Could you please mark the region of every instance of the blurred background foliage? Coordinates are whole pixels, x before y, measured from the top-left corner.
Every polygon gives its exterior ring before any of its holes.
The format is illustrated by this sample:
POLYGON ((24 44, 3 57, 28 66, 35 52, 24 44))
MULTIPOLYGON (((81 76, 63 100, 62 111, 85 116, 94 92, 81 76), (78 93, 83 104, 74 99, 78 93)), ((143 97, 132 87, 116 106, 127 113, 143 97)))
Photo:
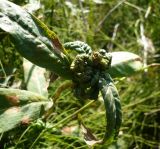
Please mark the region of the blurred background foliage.
MULTIPOLYGON (((39 0, 10 0, 13 2, 24 7, 34 14, 48 25, 48 27, 57 33, 63 43, 70 41, 80 40, 86 42, 95 50, 103 48, 109 51, 127 51, 135 53, 139 55, 143 58, 144 65, 148 65, 160 62, 160 40, 159 36, 160 30, 160 13, 159 0, 108 0, 39 0)), ((123 78, 116 78, 115 81, 120 94, 123 112, 123 121, 119 136, 118 141, 109 147, 109 149, 158 149, 160 146, 159 142, 160 140, 160 82, 160 67, 157 65, 131 77, 123 78)), ((32 144, 42 130, 47 130, 39 139, 33 148, 62 149, 85 149, 89 147, 84 142, 79 132, 79 126, 75 116, 73 118, 64 123, 56 124, 83 106, 83 105, 89 101, 80 101, 74 98, 71 91, 67 90, 62 95, 53 114, 48 120, 46 125, 40 121, 33 123, 27 129, 24 134, 25 127, 24 126, 20 129, 16 129, 10 132, 5 133, 0 135, 0 148, 24 148, 28 149, 32 144), (54 128, 50 129, 49 125, 56 125, 54 128)), ((0 87, 24 88, 23 82, 24 78, 22 64, 22 58, 16 51, 7 34, 0 30, 0 87)), ((105 114, 102 100, 98 100, 81 113, 85 123, 91 130, 97 134, 97 137, 102 137, 105 130, 105 114)), ((50 84, 48 89, 51 97, 54 93, 55 89, 63 82, 63 79, 59 79, 55 82, 50 84)), ((106 144, 94 147, 98 149, 107 149, 106 144)))

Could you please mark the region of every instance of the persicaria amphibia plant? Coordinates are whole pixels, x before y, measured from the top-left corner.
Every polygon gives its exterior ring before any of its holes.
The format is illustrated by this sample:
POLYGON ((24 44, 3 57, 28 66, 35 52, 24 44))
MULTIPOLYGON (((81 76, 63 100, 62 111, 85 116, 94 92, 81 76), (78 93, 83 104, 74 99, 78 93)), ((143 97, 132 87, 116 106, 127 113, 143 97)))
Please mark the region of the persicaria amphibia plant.
MULTIPOLYGON (((107 53, 106 50, 102 49, 95 51, 88 45, 86 43, 79 41, 69 42, 62 44, 59 39, 57 35, 52 31, 42 22, 32 14, 28 12, 20 7, 6 0, 0 0, 0 29, 8 33, 18 52, 25 58, 33 63, 50 71, 52 71, 59 76, 63 78, 72 82, 72 88, 76 97, 80 100, 89 99, 93 100, 97 100, 100 94, 103 97, 105 109, 106 109, 106 131, 103 139, 101 140, 95 141, 95 143, 102 143, 106 142, 109 144, 113 142, 117 138, 122 121, 122 117, 120 101, 118 93, 111 76, 115 77, 119 75, 122 76, 126 73, 126 75, 137 71, 133 66, 124 64, 125 68, 127 67, 127 73, 123 67, 123 63, 122 61, 115 65, 112 65, 112 55, 114 61, 114 53, 107 53), (121 67, 122 72, 119 72, 119 67, 121 67), (125 72, 123 75, 123 70, 125 72)), ((49 113, 50 108, 46 106, 51 102, 46 100, 43 96, 27 91, 0 88, 0 106, 4 107, 0 115, 0 133, 11 130, 13 128, 18 126, 27 115, 29 120, 31 117, 33 121, 34 120, 49 113), (16 111, 13 115, 7 110, 16 111), (41 108, 42 104, 44 108, 42 115, 41 108), (28 111, 23 112, 26 107, 28 107, 28 111), (16 106, 16 110, 12 108, 16 106), (31 110, 30 114, 27 113, 31 110), (8 124, 12 122, 12 125, 8 124), (37 104, 33 103, 37 102, 37 104)), ((136 55, 127 53, 132 57, 127 61, 132 62, 138 57, 136 55)), ((136 62, 140 65, 140 60, 136 62)))

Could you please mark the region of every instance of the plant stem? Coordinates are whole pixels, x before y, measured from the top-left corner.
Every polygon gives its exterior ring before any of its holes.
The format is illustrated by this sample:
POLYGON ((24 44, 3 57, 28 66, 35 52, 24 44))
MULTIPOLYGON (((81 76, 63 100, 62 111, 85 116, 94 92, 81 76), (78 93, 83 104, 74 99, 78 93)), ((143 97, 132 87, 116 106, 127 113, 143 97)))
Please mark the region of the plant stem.
POLYGON ((66 82, 64 83, 59 87, 58 88, 55 92, 54 97, 53 95, 52 100, 53 104, 52 107, 48 109, 48 110, 44 116, 44 118, 43 118, 46 122, 46 120, 53 112, 55 108, 56 103, 60 96, 63 91, 69 88, 70 88, 74 87, 74 83, 72 82, 66 82))
POLYGON ((52 99, 53 103, 54 105, 58 99, 63 91, 69 88, 70 88, 74 87, 74 83, 72 82, 66 82, 64 83, 59 87, 58 88, 55 92, 55 93, 52 99))

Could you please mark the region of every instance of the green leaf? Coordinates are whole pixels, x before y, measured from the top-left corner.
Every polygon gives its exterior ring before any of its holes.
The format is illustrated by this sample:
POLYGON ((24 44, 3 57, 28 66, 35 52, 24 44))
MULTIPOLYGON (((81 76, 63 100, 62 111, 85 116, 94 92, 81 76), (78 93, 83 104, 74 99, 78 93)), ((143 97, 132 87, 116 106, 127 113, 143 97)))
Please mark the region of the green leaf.
POLYGON ((68 42, 64 44, 65 49, 70 52, 73 52, 74 51, 78 53, 79 54, 86 53, 87 54, 91 54, 92 51, 91 47, 87 44, 81 41, 76 41, 72 42, 68 42))
POLYGON ((74 60, 77 54, 85 54, 83 53, 88 54, 90 55, 92 52, 92 51, 91 47, 87 44, 83 42, 79 41, 74 41, 72 42, 68 42, 64 44, 64 46, 69 55, 72 60, 74 60))
POLYGON ((140 71, 140 69, 141 71, 143 67, 142 58, 137 55, 133 53, 127 52, 114 52, 110 53, 112 56, 112 60, 111 67, 109 71, 110 75, 113 77, 121 77, 130 76, 140 71))
POLYGON ((48 86, 47 80, 46 82, 45 74, 46 70, 43 68, 37 66, 25 59, 23 59, 23 64, 24 74, 24 78, 26 86, 28 91, 31 91, 39 94, 43 96, 48 97, 47 84, 48 86))
POLYGON ((31 122, 37 119, 42 116, 45 112, 47 110, 50 108, 52 103, 50 102, 46 102, 44 97, 34 93, 27 91, 15 89, 10 89, 0 88, 0 133, 10 130, 18 126, 23 125, 27 125, 31 122))
POLYGON ((99 88, 103 98, 105 106, 106 112, 106 119, 107 123, 105 136, 103 140, 104 143, 105 141, 109 144, 113 142, 116 138, 119 132, 119 129, 121 125, 122 119, 121 106, 119 97, 118 92, 109 74, 102 74, 102 76, 99 80, 99 88))
POLYGON ((70 63, 65 53, 64 55, 65 51, 56 34, 47 28, 48 27, 34 16, 27 12, 19 6, 16 5, 6 0, 1 0, 0 3, 0 28, 11 35, 11 38, 16 47, 16 48, 21 55, 33 63, 41 67, 43 67, 55 72, 56 73, 61 76, 66 78, 70 78, 71 75, 69 69, 68 70, 70 63))

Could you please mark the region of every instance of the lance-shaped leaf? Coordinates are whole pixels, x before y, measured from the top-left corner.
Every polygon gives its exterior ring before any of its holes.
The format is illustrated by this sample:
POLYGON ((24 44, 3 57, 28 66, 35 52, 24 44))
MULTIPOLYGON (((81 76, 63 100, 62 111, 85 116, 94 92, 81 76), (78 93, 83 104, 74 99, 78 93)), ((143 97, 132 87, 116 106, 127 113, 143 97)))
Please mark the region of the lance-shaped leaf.
POLYGON ((103 142, 107 141, 108 145, 109 144, 117 137, 121 123, 122 119, 121 107, 118 93, 116 87, 115 87, 111 78, 109 74, 105 74, 100 78, 99 83, 99 88, 103 98, 105 106, 106 112, 106 117, 107 121, 106 132, 104 137, 103 142))
POLYGON ((0 28, 11 35, 11 38, 17 49, 21 55, 38 66, 46 68, 66 78, 70 78, 69 63, 70 63, 67 57, 64 53, 65 53, 65 51, 63 47, 55 33, 48 29, 46 25, 39 20, 34 16, 29 13, 20 7, 6 0, 1 0, 0 3, 0 28))
POLYGON ((78 115, 78 119, 81 125, 81 127, 84 137, 85 142, 90 146, 94 146, 96 144, 101 144, 106 142, 108 145, 112 143, 116 138, 118 135, 122 120, 122 116, 121 107, 120 101, 117 89, 116 88, 113 83, 113 81, 108 73, 104 72, 100 74, 102 75, 101 76, 99 80, 99 89, 103 98, 106 111, 106 131, 103 139, 97 139, 91 131, 90 129, 85 126, 81 117, 79 116, 78 115))
POLYGON ((29 61, 25 59, 23 59, 23 63, 24 75, 25 84, 28 91, 31 91, 39 94, 43 96, 48 97, 48 90, 47 92, 48 83, 46 79, 45 74, 46 70, 45 69, 35 65, 29 61))
POLYGON ((133 53, 129 52, 114 52, 110 53, 112 56, 112 60, 111 67, 109 71, 110 75, 113 77, 121 77, 130 76, 142 70, 143 66, 142 59, 137 55, 133 53))
POLYGON ((37 119, 42 116, 45 112, 47 110, 51 107, 52 103, 46 101, 45 97, 39 95, 35 93, 27 91, 15 89, 10 89, 0 88, 0 133, 10 130, 20 125, 27 124, 28 124, 32 121, 37 119))

